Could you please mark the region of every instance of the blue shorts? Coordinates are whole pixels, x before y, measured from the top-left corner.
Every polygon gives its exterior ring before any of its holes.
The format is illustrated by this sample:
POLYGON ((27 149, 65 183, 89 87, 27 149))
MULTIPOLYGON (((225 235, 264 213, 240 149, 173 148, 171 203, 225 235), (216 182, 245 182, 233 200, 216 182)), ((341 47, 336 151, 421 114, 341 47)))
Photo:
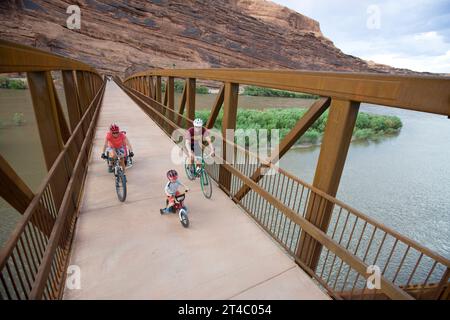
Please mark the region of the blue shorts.
POLYGON ((202 146, 198 143, 194 143, 196 144, 191 144, 191 150, 194 154, 196 156, 202 156, 203 150, 202 151, 202 146))
POLYGON ((125 149, 123 146, 119 148, 116 148, 108 147, 106 151, 109 153, 111 153, 111 151, 114 151, 119 158, 123 158, 126 154, 125 149))

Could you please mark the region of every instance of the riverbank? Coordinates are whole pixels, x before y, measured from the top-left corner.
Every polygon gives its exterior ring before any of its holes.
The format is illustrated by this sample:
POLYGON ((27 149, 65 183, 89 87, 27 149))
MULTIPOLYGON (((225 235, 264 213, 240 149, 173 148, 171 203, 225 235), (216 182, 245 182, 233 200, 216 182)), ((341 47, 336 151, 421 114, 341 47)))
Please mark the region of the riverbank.
MULTIPOLYGON (((259 132, 260 129, 265 129, 269 131, 275 129, 279 129, 280 140, 284 138, 294 126, 299 119, 307 112, 307 109, 301 108, 271 108, 266 110, 246 109, 238 109, 236 128, 246 130, 253 129, 259 132)), ((403 125, 398 116, 378 115, 364 112, 360 112, 357 118, 352 138, 353 141, 374 141, 384 137, 394 135, 399 133, 403 125)), ((296 147, 308 147, 320 145, 324 132, 329 112, 325 112, 307 131, 295 144, 296 147)), ((205 122, 209 118, 210 110, 200 110, 196 112, 196 117, 202 118, 205 122)), ((220 112, 215 123, 214 128, 221 130, 223 112, 220 112)), ((270 142, 270 136, 268 136, 268 142, 270 142)), ((243 134, 238 132, 237 134, 243 134)))
POLYGON ((10 77, 0 76, 0 88, 5 89, 9 89, 20 90, 27 89, 28 87, 27 79, 25 78, 14 78, 10 77))

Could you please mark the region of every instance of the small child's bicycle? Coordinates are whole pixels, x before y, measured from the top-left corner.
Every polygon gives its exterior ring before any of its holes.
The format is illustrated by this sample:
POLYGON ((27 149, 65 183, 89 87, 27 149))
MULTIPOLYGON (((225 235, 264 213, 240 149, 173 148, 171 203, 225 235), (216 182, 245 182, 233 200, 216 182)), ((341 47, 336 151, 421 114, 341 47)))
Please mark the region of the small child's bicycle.
MULTIPOLYGON (((177 195, 174 198, 174 205, 168 210, 173 213, 178 213, 181 224, 186 228, 189 226, 188 211, 186 206, 184 206, 185 194, 188 190, 186 190, 185 193, 177 195)), ((165 213, 164 209, 160 209, 160 211, 161 215, 165 213)), ((167 199, 166 200, 166 208, 168 204, 169 203, 167 199)))

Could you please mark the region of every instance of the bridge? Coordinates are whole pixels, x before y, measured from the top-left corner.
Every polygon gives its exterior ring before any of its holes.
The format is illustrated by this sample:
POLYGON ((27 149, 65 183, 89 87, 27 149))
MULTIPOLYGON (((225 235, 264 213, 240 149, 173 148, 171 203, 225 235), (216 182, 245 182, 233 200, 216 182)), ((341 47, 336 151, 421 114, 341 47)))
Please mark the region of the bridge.
POLYGON ((450 79, 443 77, 417 77, 367 74, 230 69, 150 70, 112 81, 86 64, 6 41, 0 41, 0 73, 26 72, 48 172, 37 193, 33 192, 4 158, 0 157, 1 197, 23 215, 0 253, 0 299, 91 299, 96 298, 181 299, 449 299, 450 261, 335 198, 360 103, 365 102, 450 116, 450 79), (198 80, 215 81, 222 84, 205 127, 211 129, 222 111, 220 151, 214 162, 207 165, 207 172, 214 181, 212 199, 204 199, 197 181, 187 182, 191 189, 187 196, 191 225, 188 229, 182 228, 175 215, 159 215, 159 208, 163 206, 164 174, 170 167, 184 173, 183 163, 173 164, 171 160, 172 150, 178 150, 174 131, 190 127, 195 115, 195 89, 198 80), (253 85, 315 94, 320 96, 269 157, 264 159, 238 144, 226 134, 226 129, 236 129, 239 84, 253 85), (129 196, 124 203, 119 202, 114 192, 113 180, 99 157, 107 125, 117 120, 127 131, 136 151, 135 165, 127 171, 129 196), (329 114, 313 184, 308 184, 275 164, 327 109, 329 114), (51 71, 60 71, 66 99, 68 121, 65 120, 51 71), (72 264, 81 269, 81 289, 66 289, 67 271, 72 264), (380 267, 379 287, 370 288, 366 286, 371 264, 380 267), (174 79, 184 79, 184 89, 179 105, 175 106, 174 79))

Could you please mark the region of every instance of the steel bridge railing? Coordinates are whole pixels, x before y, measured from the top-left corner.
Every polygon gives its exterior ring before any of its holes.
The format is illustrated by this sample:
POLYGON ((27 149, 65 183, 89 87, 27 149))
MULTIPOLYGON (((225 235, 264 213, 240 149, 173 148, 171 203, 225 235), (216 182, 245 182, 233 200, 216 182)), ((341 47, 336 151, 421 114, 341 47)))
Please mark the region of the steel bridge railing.
MULTIPOLYGON (((449 299, 449 287, 450 261, 445 258, 382 224, 280 168, 230 141, 223 139, 224 148, 233 148, 235 162, 220 158, 221 162, 207 165, 208 173, 228 195, 256 221, 313 279, 333 297, 339 299, 449 299), (313 267, 300 257, 301 251, 311 249, 307 246, 299 247, 306 235, 322 245, 317 264, 313 267), (368 267, 374 265, 379 266, 381 288, 367 289, 368 267), (325 211, 330 213, 329 222, 325 231, 318 226, 322 225, 325 211), (257 181, 253 178, 256 170, 266 170, 257 181), (229 181, 224 181, 221 169, 230 172, 229 181), (250 190, 244 196, 240 197, 243 186, 250 190), (307 217, 312 207, 317 214, 313 217, 307 217)), ((191 79, 196 77, 238 83, 264 85, 289 90, 309 87, 304 82, 300 85, 274 83, 281 79, 275 70, 270 77, 266 75, 261 79, 258 72, 242 71, 188 70, 155 70, 132 75, 122 83, 118 77, 116 82, 164 132, 171 136, 176 129, 192 126, 192 111, 183 116, 183 104, 190 98, 185 95, 191 79), (187 78, 179 109, 176 111, 168 96, 171 90, 168 84, 171 77, 187 78), (161 76, 167 76, 165 98, 162 102, 161 76), (156 77, 156 85, 151 78, 156 77)), ((342 75, 319 73, 325 78, 318 88, 301 91, 319 94, 333 94, 341 97, 356 98, 348 87, 325 88, 322 84, 330 77, 335 80, 342 75)), ((435 105, 429 106, 409 101, 409 109, 423 109, 428 108, 428 112, 450 114, 450 110, 435 105)), ((449 79, 424 79, 423 85, 429 84, 428 89, 436 85, 426 81, 438 81, 440 88, 449 87, 449 79)), ((373 88, 377 83, 367 83, 358 85, 366 92, 383 93, 373 88)), ((397 86, 406 92, 405 83, 421 82, 416 79, 407 79, 397 86)), ((382 98, 374 97, 369 99, 365 96, 365 100, 382 102, 382 98)), ((382 81, 393 81, 399 78, 384 76, 382 81)), ((407 97, 404 93, 398 96, 398 103, 405 104, 402 97, 407 97)), ((434 101, 441 100, 441 105, 447 107, 440 95, 434 101)), ((350 77, 364 79, 364 76, 353 75, 350 77)), ((212 113, 218 113, 214 105, 212 113)), ((315 243, 309 242, 311 248, 315 243)), ((392 97, 389 105, 393 105, 392 97)))
MULTIPOLYGON (((12 234, 0 252, 0 299, 58 299, 62 297, 65 284, 66 272, 70 256, 70 250, 93 138, 106 83, 101 76, 90 67, 79 62, 54 55, 38 50, 0 40, 0 72, 26 72, 48 169, 48 173, 37 192, 26 207, 12 234), (70 129, 61 116, 61 110, 50 73, 52 71, 62 71, 70 125, 70 129), (47 118, 46 122, 40 122, 43 116, 47 118)), ((2 192, 7 201, 15 203, 2 192)), ((22 195, 16 194, 16 198, 22 195)))

